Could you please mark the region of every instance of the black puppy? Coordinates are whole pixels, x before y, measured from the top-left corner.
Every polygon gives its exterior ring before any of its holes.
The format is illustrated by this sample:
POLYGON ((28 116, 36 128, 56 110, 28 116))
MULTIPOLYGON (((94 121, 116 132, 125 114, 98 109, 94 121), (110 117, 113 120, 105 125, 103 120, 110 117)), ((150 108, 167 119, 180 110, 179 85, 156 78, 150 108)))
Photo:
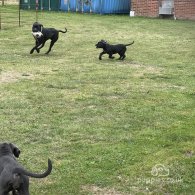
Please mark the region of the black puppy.
POLYGON ((51 49, 56 41, 57 41, 59 36, 59 32, 66 33, 67 31, 66 27, 65 30, 66 31, 58 30, 54 29, 56 28, 44 28, 43 25, 37 22, 35 22, 32 27, 32 34, 34 37, 36 42, 35 45, 30 52, 31 55, 34 51, 35 50, 39 53, 41 48, 44 47, 46 41, 50 39, 51 39, 51 41, 49 49, 46 53, 47 55, 51 50, 51 49))
POLYGON ((36 178, 43 178, 47 176, 51 173, 52 169, 52 164, 50 159, 48 159, 48 166, 47 170, 43 173, 40 174, 36 173, 32 173, 26 170, 17 162, 16 158, 18 158, 20 154, 20 150, 13 144, 4 142, 6 143, 0 143, 0 195, 8 195, 10 191, 14 195, 29 195, 29 178, 28 176, 36 178))
POLYGON ((133 41, 132 43, 124 45, 124 44, 111 45, 106 42, 105 40, 103 40, 99 41, 96 45, 95 44, 96 48, 101 48, 103 49, 103 53, 102 51, 99 56, 99 60, 102 60, 102 55, 107 54, 110 56, 108 57, 112 59, 115 58, 111 55, 118 53, 120 55, 119 60, 123 60, 126 56, 125 54, 126 50, 126 46, 132 45, 135 42, 133 41))

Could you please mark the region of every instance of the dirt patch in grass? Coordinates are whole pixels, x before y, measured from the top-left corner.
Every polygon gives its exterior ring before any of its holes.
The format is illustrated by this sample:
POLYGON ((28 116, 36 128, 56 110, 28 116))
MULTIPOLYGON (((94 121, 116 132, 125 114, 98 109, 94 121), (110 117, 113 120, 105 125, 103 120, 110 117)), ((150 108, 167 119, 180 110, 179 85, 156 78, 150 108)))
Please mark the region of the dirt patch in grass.
POLYGON ((93 185, 89 186, 83 186, 82 189, 84 191, 92 193, 94 195, 124 195, 126 194, 117 191, 113 188, 109 189, 110 188, 101 188, 97 186, 93 185))
MULTIPOLYGON (((19 0, 4 0, 4 4, 7 5, 14 5, 19 4, 19 0)), ((0 6, 2 2, 0 0, 0 6)))
POLYGON ((136 64, 131 64, 131 67, 136 70, 134 74, 135 77, 143 77, 145 73, 146 74, 148 73, 153 74, 157 74, 157 75, 161 73, 163 70, 162 68, 146 65, 136 64))
POLYGON ((191 158, 191 157, 195 156, 195 155, 194 151, 190 150, 188 150, 185 152, 185 156, 191 158))
POLYGON ((1 72, 0 75, 0 83, 11 83, 19 81, 17 80, 26 79, 33 79, 33 75, 28 73, 21 73, 12 71, 8 71, 6 72, 1 72))

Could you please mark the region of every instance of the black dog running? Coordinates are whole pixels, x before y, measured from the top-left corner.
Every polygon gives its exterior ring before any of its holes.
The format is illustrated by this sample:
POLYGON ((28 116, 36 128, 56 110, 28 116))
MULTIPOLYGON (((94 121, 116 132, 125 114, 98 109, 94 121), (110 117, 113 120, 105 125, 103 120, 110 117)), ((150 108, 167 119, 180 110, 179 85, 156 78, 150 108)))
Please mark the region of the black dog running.
POLYGON ((58 30, 54 29, 56 28, 44 28, 43 25, 37 22, 35 22, 32 27, 32 35, 34 36, 36 43, 35 41, 35 46, 31 49, 30 54, 32 54, 36 49, 37 53, 39 53, 41 48, 44 47, 46 41, 50 39, 51 41, 49 48, 49 50, 45 53, 48 54, 51 50, 51 49, 56 41, 57 41, 59 36, 59 32, 64 33, 68 32, 67 31, 66 27, 65 30, 66 31, 58 30))
POLYGON ((102 51, 99 56, 99 60, 102 60, 102 55, 107 54, 110 56, 108 57, 112 59, 115 58, 111 55, 116 54, 118 53, 120 55, 119 60, 123 60, 126 56, 125 54, 126 50, 126 46, 132 45, 135 42, 133 41, 132 43, 124 45, 124 44, 111 45, 106 42, 105 40, 103 40, 99 41, 96 45, 95 44, 96 48, 101 48, 103 49, 103 53, 102 51))

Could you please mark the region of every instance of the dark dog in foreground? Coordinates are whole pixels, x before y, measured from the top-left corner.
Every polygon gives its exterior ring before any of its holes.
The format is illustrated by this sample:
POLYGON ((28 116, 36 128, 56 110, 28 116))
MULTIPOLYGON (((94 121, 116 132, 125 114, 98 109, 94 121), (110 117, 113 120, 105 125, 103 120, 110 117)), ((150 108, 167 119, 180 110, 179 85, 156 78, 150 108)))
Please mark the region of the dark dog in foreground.
POLYGON ((0 195, 9 195, 9 192, 12 192, 13 195, 29 195, 29 180, 28 176, 36 178, 43 178, 47 176, 51 173, 52 169, 52 164, 50 159, 48 159, 48 166, 47 170, 43 173, 42 174, 32 173, 24 169, 16 160, 19 156, 20 155, 20 151, 14 144, 10 143, 0 143, 0 195))
POLYGON ((30 52, 31 55, 34 51, 35 50, 39 53, 41 48, 44 47, 46 41, 50 39, 51 41, 49 48, 49 50, 45 53, 48 54, 51 50, 51 49, 56 41, 57 41, 59 36, 59 32, 64 33, 68 32, 67 31, 66 27, 65 30, 66 31, 58 30, 54 29, 56 28, 44 28, 43 25, 37 22, 35 22, 32 27, 32 34, 35 39, 35 47, 32 48, 30 52))
POLYGON ((99 60, 102 60, 102 55, 107 54, 109 55, 109 58, 113 59, 113 57, 114 59, 113 54, 117 54, 118 53, 120 55, 119 60, 123 60, 126 56, 125 53, 127 48, 126 47, 133 44, 135 42, 133 41, 132 43, 124 45, 124 44, 111 45, 106 42, 105 40, 103 40, 99 41, 96 45, 95 44, 96 48, 101 48, 103 49, 103 53, 102 51, 99 56, 99 60))

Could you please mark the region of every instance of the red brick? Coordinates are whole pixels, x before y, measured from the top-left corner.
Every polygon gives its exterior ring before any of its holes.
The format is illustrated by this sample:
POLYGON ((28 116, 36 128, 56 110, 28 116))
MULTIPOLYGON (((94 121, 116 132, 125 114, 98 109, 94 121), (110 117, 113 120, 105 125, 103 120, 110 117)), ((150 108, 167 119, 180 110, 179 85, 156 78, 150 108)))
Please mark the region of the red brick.
MULTIPOLYGON (((131 0, 131 10, 134 11, 135 11, 135 15, 139 16, 158 17, 159 15, 159 0, 131 0)), ((195 0, 174 0, 174 7, 175 17, 178 19, 190 19, 195 20, 195 0)))

